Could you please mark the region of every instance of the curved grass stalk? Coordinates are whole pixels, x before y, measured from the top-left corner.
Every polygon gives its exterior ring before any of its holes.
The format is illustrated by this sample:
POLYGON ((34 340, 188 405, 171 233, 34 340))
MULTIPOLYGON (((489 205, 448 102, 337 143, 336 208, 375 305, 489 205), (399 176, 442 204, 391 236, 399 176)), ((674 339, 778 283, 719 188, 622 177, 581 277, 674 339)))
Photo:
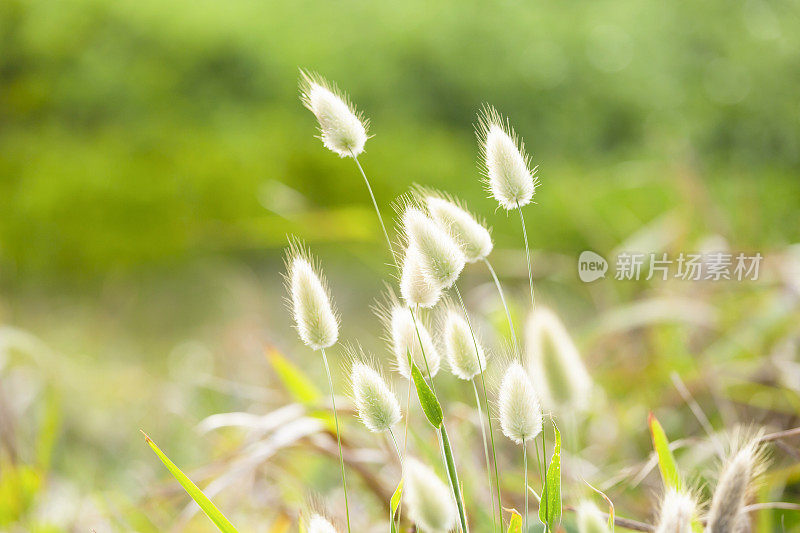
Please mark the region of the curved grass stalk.
POLYGON ((386 241, 393 261, 397 267, 397 261, 394 250, 381 214, 369 181, 356 155, 351 153, 354 161, 363 178, 371 199, 378 218, 386 241))
MULTIPOLYGON (((483 369, 478 359, 478 365, 484 397, 484 405, 486 409, 486 414, 489 425, 489 431, 495 475, 495 480, 497 488, 498 516, 501 531, 502 529, 502 505, 501 500, 499 474, 497 463, 496 449, 493 437, 493 431, 491 417, 488 402, 488 398, 483 369)), ((458 287, 454 284, 454 288, 471 334, 473 340, 476 356, 478 358, 478 346, 476 337, 464 302, 458 287)), ((483 420, 481 415, 481 425, 483 430, 483 420)), ((487 471, 489 468, 487 452, 487 471)), ((485 440, 485 433, 484 436, 484 446, 486 445, 485 440)), ((476 401, 478 401, 477 394, 476 389, 476 401)), ((478 407, 480 416, 480 405, 478 407)), ((490 492, 491 490, 491 481, 490 483, 490 492)))
POLYGON ((483 261, 488 269, 497 289, 508 320, 510 331, 515 353, 519 355, 519 346, 512 319, 500 282, 490 262, 484 256, 483 261))
POLYGON ((332 379, 326 354, 324 349, 321 349, 322 356, 329 384, 333 412, 334 416, 337 440, 341 471, 342 483, 344 494, 346 515, 347 527, 348 533, 351 533, 349 509, 346 480, 341 441, 341 436, 339 427, 338 416, 335 403, 335 397, 332 379))
POLYGON ((517 203, 517 210, 518 210, 521 222, 526 253, 531 299, 531 311, 532 313, 535 307, 535 301, 534 288, 532 276, 532 267, 530 251, 524 217, 521 210, 521 207, 517 203))

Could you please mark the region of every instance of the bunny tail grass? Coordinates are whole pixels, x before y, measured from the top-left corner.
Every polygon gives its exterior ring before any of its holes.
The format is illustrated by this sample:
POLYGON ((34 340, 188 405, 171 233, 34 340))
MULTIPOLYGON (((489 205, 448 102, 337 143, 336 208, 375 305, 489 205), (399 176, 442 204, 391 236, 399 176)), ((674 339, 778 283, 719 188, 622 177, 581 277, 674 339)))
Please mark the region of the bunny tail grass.
POLYGON ((326 354, 324 348, 321 351, 321 352, 329 384, 332 406, 334 417, 338 448, 340 463, 342 483, 344 495, 347 526, 348 533, 351 532, 346 480, 341 441, 341 435, 335 401, 335 397, 332 379, 326 354))

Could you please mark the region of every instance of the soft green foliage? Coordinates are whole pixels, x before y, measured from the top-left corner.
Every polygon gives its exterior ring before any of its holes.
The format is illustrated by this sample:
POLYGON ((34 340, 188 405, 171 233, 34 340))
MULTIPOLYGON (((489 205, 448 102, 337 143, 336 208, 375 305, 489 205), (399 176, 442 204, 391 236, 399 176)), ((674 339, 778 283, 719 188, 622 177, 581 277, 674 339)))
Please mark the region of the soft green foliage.
POLYGON ((224 533, 237 533, 236 529, 207 496, 171 461, 149 437, 145 433, 145 439, 148 445, 150 446, 172 475, 215 525, 218 529, 224 533))
MULTIPOLYGON (((45 0, 7 0, 0 8, 0 27, 4 43, 0 69, 3 73, 0 202, 3 265, 14 264, 16 274, 91 278, 99 274, 200 257, 220 251, 248 254, 255 248, 281 246, 287 233, 305 234, 310 240, 356 243, 380 238, 368 207, 350 208, 355 198, 363 199, 362 184, 311 136, 316 120, 297 102, 297 66, 310 66, 341 82, 372 120, 375 137, 368 144, 365 164, 374 169, 376 196, 391 199, 420 176, 430 176, 431 185, 459 192, 470 202, 483 199, 481 191, 456 187, 475 174, 471 119, 482 102, 491 101, 510 114, 546 175, 560 178, 544 186, 550 194, 564 194, 585 182, 585 203, 600 195, 651 218, 666 201, 674 207, 674 175, 697 159, 702 172, 719 178, 717 194, 726 195, 727 214, 752 208, 762 213, 766 234, 742 219, 735 223, 747 242, 781 242, 799 232, 791 217, 798 191, 794 170, 800 159, 795 92, 791 77, 800 47, 796 4, 753 1, 730 6, 723 0, 641 5, 632 0, 607 0, 591 4, 471 4, 448 0, 440 8, 460 16, 442 18, 421 0, 372 6, 352 1, 335 4, 319 1, 283 4, 236 1, 232 3, 72 0, 54 12, 45 0), (605 172, 602 165, 655 164, 648 181, 665 195, 657 201, 628 202, 637 192, 619 186, 626 169, 605 172), (748 182, 752 171, 784 190, 784 195, 748 182), (740 197, 741 187, 755 190, 755 197, 740 197)), ((566 250, 586 242, 573 204, 568 210, 541 202, 538 208, 560 232, 539 235, 541 245, 566 250)))

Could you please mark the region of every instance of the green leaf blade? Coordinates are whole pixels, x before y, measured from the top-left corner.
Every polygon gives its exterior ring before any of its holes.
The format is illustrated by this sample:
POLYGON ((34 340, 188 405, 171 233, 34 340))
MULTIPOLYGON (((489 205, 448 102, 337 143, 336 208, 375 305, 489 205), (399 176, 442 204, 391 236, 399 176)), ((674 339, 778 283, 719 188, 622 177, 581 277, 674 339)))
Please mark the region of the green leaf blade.
POLYGON ((678 490, 682 489, 682 483, 675 459, 669 447, 669 442, 663 428, 654 415, 650 413, 648 419, 648 423, 652 436, 653 446, 657 456, 659 469, 664 483, 666 487, 678 490))
POLYGON ((213 523, 224 533, 238 533, 236 529, 206 495, 171 461, 149 437, 145 434, 146 441, 160 459, 167 469, 184 489, 187 493, 198 505, 213 523))
POLYGON ((422 375, 418 367, 412 362, 411 370, 414 383, 421 406, 426 417, 433 427, 437 429, 441 427, 443 420, 443 412, 440 404, 436 396, 422 375))
POLYGON ((277 350, 273 348, 268 348, 265 353, 267 358, 284 386, 291 395, 295 401, 307 407, 314 407, 320 402, 323 395, 301 369, 294 364, 281 353, 277 350))
POLYGON ((400 503, 401 498, 403 489, 403 480, 401 479, 390 500, 390 521, 391 527, 390 529, 391 533, 396 533, 397 529, 395 522, 395 516, 400 503))
POLYGON ((543 493, 539 509, 539 517, 543 524, 546 524, 550 530, 554 529, 553 524, 560 521, 562 510, 561 487, 561 436, 559 430, 554 424, 555 445, 553 455, 546 474, 546 489, 543 493))

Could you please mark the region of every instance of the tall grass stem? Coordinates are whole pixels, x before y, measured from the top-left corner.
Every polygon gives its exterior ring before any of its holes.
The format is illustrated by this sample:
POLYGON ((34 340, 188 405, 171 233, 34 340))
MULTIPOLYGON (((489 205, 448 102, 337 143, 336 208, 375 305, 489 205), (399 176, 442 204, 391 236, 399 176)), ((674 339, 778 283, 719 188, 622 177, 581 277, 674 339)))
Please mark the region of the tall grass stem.
MULTIPOLYGON (((495 480, 497 488, 498 516, 501 531, 502 529, 502 508, 499 475, 497 460, 496 449, 494 441, 491 414, 488 403, 488 397, 483 369, 479 359, 478 364, 480 371, 480 375, 484 398, 484 405, 486 409, 486 414, 489 426, 489 431, 495 475, 495 480)), ((478 346, 476 337, 469 318, 467 310, 458 286, 454 284, 454 288, 472 336, 476 354, 478 358, 478 346)), ((476 392, 476 402, 477 400, 477 390, 476 392)))
POLYGON ((352 154, 353 159, 364 180, 377 215, 394 264, 397 268, 397 261, 390 238, 379 209, 372 189, 369 181, 358 159, 355 154, 352 154))
MULTIPOLYGON (((480 425, 485 459, 487 478, 490 495, 490 500, 494 502, 494 492, 488 448, 489 446, 487 440, 480 399, 474 378, 471 381, 473 386, 480 425)), ((497 523, 495 519, 494 512, 491 512, 493 530, 497 530, 497 523)))
POLYGON ((534 286, 532 276, 532 267, 530 250, 524 217, 520 206, 517 203, 517 208, 520 217, 524 241, 526 251, 526 255, 530 288, 531 300, 532 307, 531 308, 531 312, 533 312, 535 305, 534 286))
POLYGON ((341 471, 342 483, 345 502, 346 517, 348 533, 351 532, 349 509, 346 480, 341 441, 341 436, 339 427, 338 416, 335 403, 335 397, 333 383, 326 354, 324 349, 321 349, 322 356, 329 384, 332 406, 334 417, 341 471))
POLYGON ((524 485, 523 489, 524 495, 524 531, 527 533, 528 531, 529 500, 528 489, 528 478, 527 455, 527 445, 524 439, 522 444, 523 450, 523 459, 524 481, 524 485))

